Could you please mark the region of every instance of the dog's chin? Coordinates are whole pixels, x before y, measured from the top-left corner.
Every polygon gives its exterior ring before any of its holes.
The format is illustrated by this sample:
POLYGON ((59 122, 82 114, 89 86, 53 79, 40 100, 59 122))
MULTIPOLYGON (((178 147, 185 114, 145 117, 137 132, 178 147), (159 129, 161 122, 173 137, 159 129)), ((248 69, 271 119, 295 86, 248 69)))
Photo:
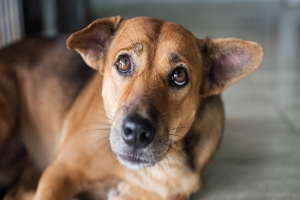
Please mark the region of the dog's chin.
POLYGON ((133 155, 124 155, 118 154, 117 157, 120 163, 127 168, 131 170, 136 171, 144 169, 147 167, 151 167, 151 166, 155 165, 155 163, 144 160, 141 158, 137 157, 133 155))

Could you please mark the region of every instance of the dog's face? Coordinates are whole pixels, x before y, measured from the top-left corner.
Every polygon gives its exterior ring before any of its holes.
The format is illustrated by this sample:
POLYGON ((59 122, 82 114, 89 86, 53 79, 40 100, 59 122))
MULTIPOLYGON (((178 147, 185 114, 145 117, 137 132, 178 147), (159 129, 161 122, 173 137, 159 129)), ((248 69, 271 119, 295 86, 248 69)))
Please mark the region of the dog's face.
POLYGON ((180 25, 144 17, 123 21, 118 17, 98 20, 85 29, 71 36, 68 42, 68 47, 76 49, 90 66, 104 73, 102 94, 107 115, 113 116, 110 134, 110 141, 112 149, 121 163, 128 168, 135 170, 154 165, 166 157, 171 144, 183 138, 192 125, 202 97, 218 94, 231 84, 253 71, 260 63, 263 55, 261 47, 252 42, 247 42, 235 39, 203 40, 198 39, 180 25), (259 58, 254 57, 259 54, 259 58))
POLYGON ((104 78, 102 95, 105 103, 105 108, 108 113, 114 116, 113 123, 111 127, 110 140, 112 149, 117 155, 120 162, 131 169, 138 169, 147 166, 153 165, 164 158, 168 150, 171 143, 181 138, 189 130, 180 127, 190 127, 194 119, 194 116, 198 106, 201 71, 202 62, 198 48, 196 38, 190 33, 178 25, 145 18, 146 19, 133 19, 120 24, 119 29, 110 45, 104 65, 104 78))

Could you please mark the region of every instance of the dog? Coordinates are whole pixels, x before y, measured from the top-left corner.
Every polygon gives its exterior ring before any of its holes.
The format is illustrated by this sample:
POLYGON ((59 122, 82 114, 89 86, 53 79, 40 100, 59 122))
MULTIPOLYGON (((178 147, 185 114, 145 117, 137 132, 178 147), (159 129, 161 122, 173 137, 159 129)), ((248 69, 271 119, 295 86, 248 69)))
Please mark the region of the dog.
POLYGON ((3 199, 66 200, 86 191, 90 191, 91 196, 104 188, 108 200, 185 200, 201 188, 201 175, 205 167, 217 150, 221 140, 224 126, 224 110, 220 94, 229 86, 253 72, 261 64, 264 54, 263 48, 257 43, 234 38, 198 39, 190 32, 178 24, 146 17, 141 17, 125 20, 118 16, 96 20, 85 28, 71 35, 68 39, 64 36, 53 38, 31 38, 2 49, 0 53, 0 115, 1 175, 10 170, 11 178, 2 184, 3 187, 15 182, 3 199))

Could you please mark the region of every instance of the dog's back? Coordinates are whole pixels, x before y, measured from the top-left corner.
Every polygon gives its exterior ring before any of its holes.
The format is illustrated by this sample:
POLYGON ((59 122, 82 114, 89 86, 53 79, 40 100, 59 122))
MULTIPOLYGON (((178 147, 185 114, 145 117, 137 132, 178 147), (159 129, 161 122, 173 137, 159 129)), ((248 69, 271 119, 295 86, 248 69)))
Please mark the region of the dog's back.
MULTIPOLYGON (((64 107, 68 109, 82 87, 90 80, 94 73, 94 71, 87 67, 78 54, 73 51, 67 50, 65 43, 67 36, 59 36, 61 37, 49 38, 30 38, 5 48, 0 51, 0 67, 1 77, 5 73, 9 73, 17 80, 19 89, 21 90, 28 86, 35 94, 40 94, 37 90, 41 89, 53 95, 62 95, 64 107), (53 84, 59 84, 59 89, 50 86, 53 84), (28 76, 30 72, 30 77, 28 76)), ((54 99, 49 97, 48 101, 54 99)))
MULTIPOLYGON (((62 123, 61 119, 63 118, 82 89, 86 84, 94 75, 94 70, 86 66, 79 55, 73 51, 67 50, 65 43, 67 37, 63 36, 54 38, 30 38, 17 43, 0 50, 0 109, 1 113, 0 118, 0 143, 1 147, 0 162, 0 187, 9 184, 17 174, 21 162, 20 159, 25 157, 25 151, 19 137, 20 137, 19 130, 25 131, 25 135, 24 139, 25 145, 35 144, 36 148, 30 148, 32 152, 29 152, 31 156, 39 155, 39 158, 33 158, 39 161, 38 166, 41 168, 48 164, 55 153, 55 148, 54 141, 48 141, 48 143, 41 143, 39 139, 30 137, 31 134, 26 133, 39 132, 42 138, 44 134, 58 134, 62 123), (44 148, 53 149, 53 151, 44 151, 47 155, 41 156, 40 151, 44 148), (40 152, 37 154, 33 151, 40 152), (14 127, 13 131, 10 127, 14 127)), ((51 138, 57 139, 55 136, 51 138)))

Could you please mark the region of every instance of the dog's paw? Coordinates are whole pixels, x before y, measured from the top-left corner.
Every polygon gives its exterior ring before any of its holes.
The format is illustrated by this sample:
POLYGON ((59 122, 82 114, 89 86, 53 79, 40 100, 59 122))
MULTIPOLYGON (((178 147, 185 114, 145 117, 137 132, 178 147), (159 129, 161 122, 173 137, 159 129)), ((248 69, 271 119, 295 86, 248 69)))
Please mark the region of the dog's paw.
POLYGON ((111 190, 109 191, 107 196, 107 200, 115 200, 119 199, 120 194, 118 190, 114 188, 113 189, 109 189, 111 190))
POLYGON ((155 200, 162 200, 162 198, 155 193, 147 191, 135 185, 133 185, 127 182, 120 182, 117 186, 116 188, 110 190, 108 194, 108 200, 155 200))
POLYGON ((117 188, 115 188, 111 189, 108 193, 108 195, 107 199, 110 200, 138 200, 132 196, 131 193, 130 187, 129 185, 123 182, 120 182, 117 186, 117 188))

